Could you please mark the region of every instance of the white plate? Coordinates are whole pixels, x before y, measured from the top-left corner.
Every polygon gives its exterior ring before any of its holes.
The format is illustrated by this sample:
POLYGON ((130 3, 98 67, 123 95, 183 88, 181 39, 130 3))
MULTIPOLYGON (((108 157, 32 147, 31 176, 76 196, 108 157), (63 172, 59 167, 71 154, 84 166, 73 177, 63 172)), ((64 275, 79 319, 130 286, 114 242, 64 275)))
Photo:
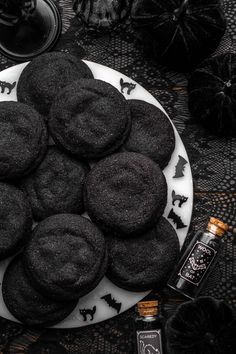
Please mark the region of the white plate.
MULTIPOLYGON (((167 180, 168 188, 168 200, 164 215, 176 229, 181 248, 187 234, 191 219, 193 200, 193 188, 191 170, 189 160, 186 151, 178 133, 173 125, 175 134, 176 144, 172 157, 168 165, 163 171, 167 180), (188 198, 180 207, 178 199, 173 204, 172 193, 173 189, 177 195, 184 196, 188 198), (180 217, 171 216, 170 211, 180 217), (179 168, 176 169, 177 163, 179 168)), ((110 318, 128 309, 134 305, 150 292, 129 292, 117 287, 105 277, 92 292, 80 299, 78 304, 74 311, 64 320, 56 325, 57 328, 67 328, 78 327, 96 323, 110 318), (87 316, 83 316, 79 311, 84 309, 88 310, 87 316), (96 306, 92 321, 89 309, 93 311, 96 306), (107 299, 102 299, 105 295, 107 299)), ((155 105, 167 115, 165 111, 158 101, 147 91, 137 83, 126 76, 114 70, 99 64, 85 61, 92 71, 95 78, 103 80, 111 84, 121 91, 120 79, 122 78, 125 83, 133 83, 135 86, 128 92, 129 85, 125 85, 123 94, 126 99, 140 99, 155 105)), ((9 100, 17 101, 16 92, 16 84, 14 88, 4 83, 4 82, 12 84, 18 81, 21 72, 28 63, 24 63, 12 67, 0 72, 0 101, 9 100)), ((18 322, 8 311, 3 301, 1 290, 0 293, 0 315, 5 318, 18 322)), ((3 274, 10 259, 0 262, 0 282, 2 283, 3 274)))

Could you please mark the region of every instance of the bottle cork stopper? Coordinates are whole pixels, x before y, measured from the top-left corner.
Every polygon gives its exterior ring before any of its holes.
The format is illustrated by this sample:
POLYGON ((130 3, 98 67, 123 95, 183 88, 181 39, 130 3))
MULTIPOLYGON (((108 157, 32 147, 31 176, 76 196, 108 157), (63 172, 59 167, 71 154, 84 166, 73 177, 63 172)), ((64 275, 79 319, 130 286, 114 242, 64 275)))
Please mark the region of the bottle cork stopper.
POLYGON ((138 302, 138 308, 144 308, 157 307, 158 305, 158 301, 156 300, 151 300, 149 301, 142 301, 138 302))
POLYGON ((152 316, 157 315, 158 311, 158 304, 159 304, 157 300, 153 300, 151 301, 142 301, 138 302, 138 306, 137 304, 139 314, 142 316, 152 316))
POLYGON ((208 231, 209 231, 221 237, 222 236, 223 236, 225 232, 229 229, 228 225, 220 220, 214 217, 210 217, 210 220, 207 227, 208 231))

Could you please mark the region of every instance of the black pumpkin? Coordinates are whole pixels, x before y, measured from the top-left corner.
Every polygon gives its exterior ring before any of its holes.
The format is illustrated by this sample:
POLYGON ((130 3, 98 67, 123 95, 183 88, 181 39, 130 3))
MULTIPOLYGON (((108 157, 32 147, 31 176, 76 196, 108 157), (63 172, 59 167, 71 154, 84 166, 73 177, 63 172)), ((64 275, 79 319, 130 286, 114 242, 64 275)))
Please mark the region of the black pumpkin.
POLYGON ((225 31, 226 23, 220 0, 134 0, 131 11, 132 22, 134 26, 140 34, 144 45, 158 61, 178 71, 189 71, 214 51, 217 47, 225 31))
POLYGON ((190 78, 188 83, 189 105, 189 109, 191 114, 194 119, 213 132, 223 136, 236 135, 236 54, 230 53, 225 53, 206 60, 194 71, 190 78))
POLYGON ((232 354, 236 352, 236 319, 232 309, 222 301, 209 297, 200 297, 195 300, 186 302, 180 305, 172 316, 167 320, 166 327, 166 334, 168 350, 168 354, 232 354))
POLYGON ((90 27, 100 29, 108 29, 115 24, 125 17, 129 11, 130 7, 131 0, 73 0, 73 8, 77 15, 90 27))

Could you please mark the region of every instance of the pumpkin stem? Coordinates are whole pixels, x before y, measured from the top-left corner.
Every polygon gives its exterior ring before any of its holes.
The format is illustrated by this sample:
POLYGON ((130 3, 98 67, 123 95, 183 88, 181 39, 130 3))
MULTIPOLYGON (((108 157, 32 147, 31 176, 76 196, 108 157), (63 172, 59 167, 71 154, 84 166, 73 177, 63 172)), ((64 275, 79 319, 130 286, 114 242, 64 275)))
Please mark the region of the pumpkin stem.
POLYGON ((224 88, 224 94, 230 96, 231 96, 232 92, 232 85, 231 80, 228 81, 223 84, 225 85, 224 88))
POLYGON ((225 86, 228 88, 232 86, 231 80, 230 80, 226 82, 225 81, 225 86))
POLYGON ((180 7, 174 10, 174 20, 178 20, 181 16, 185 14, 188 6, 189 4, 189 0, 183 0, 183 1, 180 7))
POLYGON ((209 345, 211 346, 215 345, 215 337, 212 333, 208 332, 205 334, 205 338, 209 345))

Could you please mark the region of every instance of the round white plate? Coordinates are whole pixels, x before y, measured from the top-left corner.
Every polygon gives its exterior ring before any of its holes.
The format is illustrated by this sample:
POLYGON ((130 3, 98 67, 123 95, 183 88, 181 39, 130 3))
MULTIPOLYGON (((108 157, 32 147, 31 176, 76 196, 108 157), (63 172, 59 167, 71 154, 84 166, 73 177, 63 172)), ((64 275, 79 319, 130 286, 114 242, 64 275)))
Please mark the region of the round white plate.
MULTIPOLYGON (((178 133, 173 125, 176 141, 175 149, 168 165, 163 171, 167 181, 168 187, 168 200, 164 215, 170 222, 175 229, 178 235, 181 248, 187 234, 191 219, 193 200, 193 188, 191 170, 189 160, 186 151, 178 133), (173 190, 177 196, 173 201, 173 190)), ((57 328, 67 328, 78 327, 96 323, 110 318, 128 309, 134 305, 150 292, 132 292, 126 291, 116 286, 105 277, 104 277, 100 283, 92 292, 80 299, 76 308, 66 319, 56 325, 57 328)), ((126 99, 137 99, 144 100, 155 105, 167 115, 164 109, 152 95, 137 83, 126 76, 112 69, 96 63, 85 61, 92 71, 95 78, 103 80, 115 86, 124 95, 126 99)), ((23 69, 28 63, 24 63, 12 67, 0 72, 0 101, 9 100, 17 101, 16 88, 19 77, 23 69)), ((1 290, 0 292, 0 316, 18 322, 8 311, 3 301, 1 290)), ((7 260, 0 262, 0 282, 2 283, 3 274, 9 262, 9 258, 7 260)))

